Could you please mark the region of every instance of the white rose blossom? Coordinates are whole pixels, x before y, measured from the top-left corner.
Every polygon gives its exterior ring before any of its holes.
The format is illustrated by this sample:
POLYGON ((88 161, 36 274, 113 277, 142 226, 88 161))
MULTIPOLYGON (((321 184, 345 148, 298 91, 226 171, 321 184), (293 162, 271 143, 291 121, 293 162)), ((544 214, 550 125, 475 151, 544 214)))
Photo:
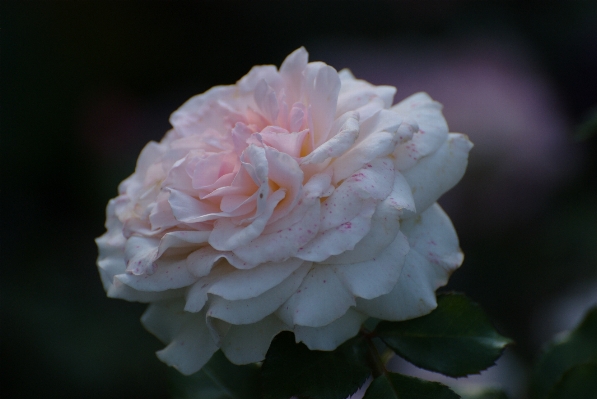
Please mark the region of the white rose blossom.
POLYGON ((98 238, 100 275, 109 297, 151 303, 141 320, 147 329, 168 345, 156 353, 161 360, 188 375, 199 370, 219 348, 236 365, 262 361, 274 336, 287 329, 311 349, 332 350, 356 334, 366 317, 397 321, 422 316, 436 307, 435 290, 446 283, 450 275, 463 261, 454 227, 435 200, 459 181, 465 170, 471 144, 465 135, 449 133, 439 105, 424 93, 418 93, 392 106, 395 87, 375 86, 354 77, 347 69, 339 72, 322 62, 308 63, 308 54, 302 47, 288 56, 278 71, 274 66, 256 66, 235 85, 215 87, 187 101, 169 118, 173 127, 159 143, 151 142, 141 152, 134 174, 119 184, 119 195, 108 203, 106 233, 98 238))

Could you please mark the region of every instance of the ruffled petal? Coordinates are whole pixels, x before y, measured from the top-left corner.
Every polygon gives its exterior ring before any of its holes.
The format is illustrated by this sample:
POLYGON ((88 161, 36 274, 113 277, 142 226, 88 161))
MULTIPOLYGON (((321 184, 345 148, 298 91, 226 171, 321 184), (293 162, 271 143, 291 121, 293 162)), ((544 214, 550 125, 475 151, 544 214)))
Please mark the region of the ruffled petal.
POLYGON ((232 363, 239 364, 246 364, 258 362, 264 360, 268 349, 273 338, 282 331, 291 329, 285 324, 273 315, 271 315, 256 323, 244 325, 231 325, 227 333, 221 342, 221 348, 225 355, 232 363))
POLYGON ((255 297, 244 300, 227 300, 218 296, 213 296, 208 307, 207 314, 208 317, 217 318, 235 325, 255 323, 273 313, 292 295, 302 282, 310 268, 311 264, 306 262, 301 266, 295 270, 284 280, 267 291, 255 297))
POLYGON ((296 341, 305 343, 310 350, 322 350, 329 351, 333 350, 343 343, 357 334, 362 324, 368 317, 368 316, 355 310, 351 307, 344 315, 331 323, 322 327, 315 327, 295 326, 294 331, 296 341))
POLYGON ((118 275, 114 278, 137 290, 146 291, 161 291, 189 286, 199 279, 187 269, 186 257, 177 259, 166 259, 160 258, 154 262, 155 266, 152 274, 148 274, 136 275, 132 273, 127 273, 118 275))
POLYGON ((304 92, 310 106, 310 113, 313 123, 315 141, 316 145, 320 144, 327 139, 331 127, 335 118, 338 95, 341 85, 338 75, 335 69, 322 63, 309 63, 305 69, 304 92))
POLYGON ((206 364, 218 348, 214 342, 205 321, 205 315, 182 312, 183 302, 178 300, 159 302, 150 305, 141 320, 145 327, 168 345, 156 353, 159 359, 186 375, 193 374, 206 364))
POLYGON ((431 155, 422 159, 413 167, 402 173, 409 184, 415 201, 415 205, 418 213, 422 212, 430 206, 444 193, 454 186, 462 177, 465 171, 468 160, 468 154, 473 145, 465 135, 450 133, 447 139, 439 149, 431 155))
POLYGON ((367 299, 371 299, 389 293, 394 287, 400 276, 402 270, 406 255, 409 251, 409 243, 403 234, 399 232, 393 242, 382 252, 370 260, 362 262, 343 265, 335 265, 334 269, 338 277, 353 296, 367 299))
POLYGON ((349 308, 355 305, 355 299, 346 289, 331 266, 321 265, 316 265, 304 279, 300 287, 280 308, 276 313, 286 324, 313 327, 320 327, 325 326, 344 315, 349 308))
POLYGON ((441 286, 446 284, 450 275, 463 262, 463 256, 458 247, 458 238, 448 217, 436 203, 421 215, 403 222, 402 230, 407 237, 411 248, 406 257, 402 272, 396 285, 390 293, 370 300, 357 298, 357 310, 362 311, 372 317, 395 321, 405 320, 421 316, 428 313, 436 307, 435 290, 441 286))
POLYGON ((299 259, 293 258, 281 263, 274 262, 264 263, 252 269, 246 270, 237 270, 223 276, 213 283, 208 292, 229 300, 242 300, 256 297, 279 284, 289 276, 293 272, 300 267, 303 262, 299 259))
POLYGON ((410 96, 390 109, 408 120, 414 120, 418 125, 418 129, 414 134, 411 141, 398 147, 395 153, 397 166, 399 170, 405 170, 411 167, 420 159, 436 151, 444 142, 448 134, 448 126, 442 114, 442 105, 434 101, 425 93, 421 92, 410 96))

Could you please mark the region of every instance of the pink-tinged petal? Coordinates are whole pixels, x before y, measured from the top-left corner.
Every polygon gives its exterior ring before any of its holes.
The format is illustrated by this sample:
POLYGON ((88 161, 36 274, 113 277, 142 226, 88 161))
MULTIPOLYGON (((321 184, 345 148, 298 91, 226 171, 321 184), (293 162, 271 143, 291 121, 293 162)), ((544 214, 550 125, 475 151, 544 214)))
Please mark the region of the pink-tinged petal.
POLYGON ((152 238, 133 236, 127 240, 125 248, 125 253, 126 271, 135 275, 152 274, 155 268, 154 262, 157 258, 159 240, 152 238))
POLYGON ((391 192, 394 179, 394 169, 392 161, 388 158, 379 158, 373 160, 362 169, 358 171, 346 179, 342 183, 322 204, 322 218, 321 229, 326 230, 340 225, 347 222, 360 213, 364 202, 369 199, 382 200, 388 197, 391 192))
POLYGON ((302 47, 293 52, 285 59, 280 68, 280 74, 285 90, 286 100, 288 104, 293 104, 300 101, 302 93, 303 73, 307 65, 308 59, 308 52, 302 47))
POLYGON ((234 95, 237 90, 236 86, 217 86, 200 95, 195 96, 190 99, 171 115, 170 122, 176 131, 180 136, 203 135, 206 130, 210 128, 220 132, 226 131, 230 131, 237 122, 245 121, 245 117, 232 111, 229 107, 222 105, 226 103, 222 99, 233 99, 234 95))
POLYGON ((306 107, 301 103, 295 103, 290 111, 289 116, 288 124, 290 132, 297 132, 302 131, 306 124, 306 113, 307 115, 306 107))
POLYGON ((371 300, 357 299, 357 309, 373 317, 396 321, 409 319, 421 316, 428 313, 436 307, 435 290, 441 286, 445 285, 450 275, 463 262, 463 256, 458 247, 458 238, 448 217, 436 203, 422 214, 414 218, 404 221, 401 229, 408 238, 411 249, 406 257, 402 272, 397 284, 390 293, 371 300))
POLYGON ((314 143, 318 145, 327 139, 331 127, 335 118, 337 100, 341 84, 337 72, 333 68, 322 63, 311 63, 306 66, 304 91, 309 103, 309 113, 313 122, 313 128, 311 132, 314 136, 314 143))
POLYGON ((307 225, 308 228, 315 231, 319 231, 319 220, 320 198, 333 194, 333 186, 330 185, 331 181, 331 175, 326 173, 312 175, 302 189, 302 197, 289 215, 274 222, 269 223, 262 233, 265 235, 272 234, 291 227, 299 223, 306 224, 301 222, 307 218, 311 218, 309 213, 314 212, 318 213, 316 217, 317 221, 316 225, 307 225))
POLYGON ((292 329, 273 315, 271 315, 256 323, 245 325, 232 325, 223 339, 221 343, 221 348, 225 355, 232 363, 239 364, 246 364, 258 362, 264 360, 268 349, 273 338, 282 331, 292 329))
POLYGON ((185 223, 194 223, 217 219, 219 217, 224 216, 228 216, 228 214, 220 212, 220 208, 207 200, 199 200, 189 195, 177 190, 171 189, 168 201, 171 207, 174 217, 179 221, 185 223))
POLYGON ((274 90, 269 86, 265 80, 261 80, 255 88, 254 94, 254 98, 255 102, 262 113, 271 123, 275 122, 278 116, 279 108, 278 99, 274 90))
POLYGON ((394 287, 400 276, 406 255, 409 251, 409 244, 405 236, 400 232, 396 235, 396 239, 380 253, 373 258, 367 261, 342 265, 335 265, 334 268, 338 277, 353 296, 367 299, 371 299, 389 293, 394 287))
POLYGON ((216 295, 228 300, 242 300, 256 297, 271 289, 282 282, 304 263, 299 259, 294 258, 283 262, 273 262, 265 263, 251 269, 245 270, 236 270, 226 274, 217 279, 211 286, 208 291, 211 294, 216 295))
POLYGON ((204 193, 201 197, 219 187, 230 184, 237 168, 238 160, 235 152, 221 152, 219 153, 212 153, 202 154, 195 157, 187 164, 186 169, 187 173, 192 179, 192 188, 204 193))
POLYGON ((442 114, 442 105, 434 101, 425 93, 416 93, 394 106, 391 110, 409 120, 414 120, 418 124, 418 128, 410 142, 400 145, 395 152, 397 167, 401 170, 405 170, 411 167, 420 159, 436 151, 444 142, 448 134, 448 126, 442 114))
POLYGON ((263 231, 269 219, 273 213, 278 203, 284 199, 285 193, 283 190, 278 190, 268 198, 265 208, 259 216, 252 219, 248 225, 244 226, 237 225, 232 221, 228 219, 217 219, 209 239, 209 243, 216 249, 222 251, 231 251, 241 246, 247 245, 251 241, 259 236, 263 231))
POLYGON ((338 106, 337 115, 340 115, 348 110, 353 110, 361 107, 374 98, 383 100, 383 108, 387 109, 391 107, 396 90, 394 86, 375 86, 363 80, 356 79, 348 69, 344 69, 339 72, 339 76, 342 84, 338 100, 338 106))
POLYGON ((303 158, 302 157, 301 164, 316 164, 321 163, 330 158, 335 158, 340 156, 350 149, 359 135, 359 123, 358 114, 353 112, 348 112, 340 118, 344 123, 341 126, 338 133, 335 133, 333 126, 331 132, 333 135, 330 139, 318 147, 311 153, 303 158))
POLYGON ((417 211, 419 213, 423 211, 433 204, 440 196, 451 188, 460 180, 463 175, 467 165, 469 152, 472 147, 472 144, 465 135, 451 133, 441 147, 435 152, 429 156, 422 159, 413 167, 403 173, 404 176, 411 188, 417 211))
MULTIPOLYGON (((358 144, 365 140, 370 135, 381 131, 393 133, 398 131, 399 127, 403 122, 403 118, 397 114, 388 110, 381 109, 369 118, 361 120, 359 136, 355 144, 358 144)), ((409 140, 412 136, 412 132, 408 136, 398 137, 398 142, 403 142, 409 140)))
POLYGON ((156 292, 140 291, 133 288, 123 283, 117 279, 113 279, 113 283, 107 290, 107 295, 109 298, 122 299, 133 302, 147 303, 183 297, 184 293, 180 289, 176 289, 156 292))
POLYGON ((245 149, 247 148, 248 144, 247 142, 248 140, 254 132, 245 124, 238 122, 235 126, 231 133, 234 146, 235 153, 240 157, 245 149))
POLYGON ((302 186, 304 175, 295 159, 289 155, 268 147, 265 149, 269 170, 268 181, 276 184, 281 189, 285 189, 285 197, 276 207, 269 221, 271 223, 287 215, 295 207, 301 196, 302 186))
POLYGON ((206 364, 218 348, 213 340, 205 322, 205 315, 187 313, 182 310, 182 301, 165 301, 152 304, 143 315, 141 321, 147 329, 169 346, 157 352, 158 358, 186 375, 193 374, 206 364))
POLYGON ((169 257, 186 254, 194 250, 200 245, 206 243, 210 235, 210 231, 192 231, 175 231, 164 234, 160 241, 158 248, 158 258, 164 255, 169 257))
POLYGON ((217 318, 235 325, 255 323, 276 311, 295 291, 300 285, 311 266, 311 263, 306 262, 301 266, 295 270, 284 280, 263 293, 253 298, 242 300, 227 300, 219 296, 213 296, 207 309, 207 317, 217 318))
POLYGON ((156 231, 159 230, 166 230, 179 224, 179 221, 175 218, 170 205, 168 201, 170 194, 169 192, 160 192, 156 201, 152 207, 149 216, 149 220, 152 230, 156 231))
POLYGON ((336 227, 320 232, 310 243, 303 247, 297 252, 296 256, 302 259, 317 262, 321 262, 333 255, 337 255, 345 251, 354 249, 355 245, 367 234, 370 229, 371 221, 372 216, 375 210, 376 200, 369 199, 364 201, 362 205, 361 212, 354 218, 336 227))
POLYGON ((355 245, 354 249, 346 251, 340 254, 328 257, 323 263, 328 264, 340 265, 363 262, 372 259, 381 253, 395 240, 400 228, 400 216, 402 212, 388 203, 388 198, 377 205, 375 212, 371 219, 371 227, 368 233, 355 245))
POLYGON ((394 182, 392 191, 388 197, 384 201, 383 206, 390 206, 401 211, 416 212, 415 201, 411 189, 411 188, 406 179, 399 171, 395 171, 394 182))
POLYGON ((309 206, 302 206, 295 208, 288 218, 293 219, 297 218, 299 219, 296 223, 269 234, 262 234, 247 244, 234 249, 234 254, 249 264, 254 265, 270 261, 283 261, 295 255, 300 248, 310 242, 317 234, 319 230, 320 216, 320 204, 316 203, 309 206))
POLYGON ((333 168, 333 183, 337 184, 376 159, 385 157, 392 153, 398 141, 398 136, 396 132, 392 133, 382 131, 369 135, 366 139, 354 146, 340 157, 334 160, 330 166, 333 168))
POLYGON ((179 288, 189 286, 197 281, 197 277, 190 273, 186 266, 186 257, 182 258, 166 259, 162 258, 158 259, 154 262, 155 267, 152 274, 135 275, 131 272, 118 275, 114 278, 135 289, 143 291, 160 291, 179 288))
POLYGON ((262 66, 254 66, 247 75, 246 75, 237 82, 238 89, 241 94, 249 94, 253 97, 253 93, 260 82, 264 80, 270 86, 277 90, 280 88, 281 83, 281 79, 276 67, 272 65, 264 65, 262 66))
POLYGON ((290 132, 285 131, 277 132, 273 129, 267 128, 258 134, 263 138, 263 142, 269 146, 274 148, 279 151, 295 158, 299 158, 303 142, 309 130, 305 130, 298 132, 290 132))
POLYGON ((231 265, 238 269, 248 269, 256 266, 258 264, 250 264, 244 261, 231 252, 222 252, 216 250, 210 246, 205 246, 200 249, 195 251, 188 256, 186 260, 189 271, 194 275, 198 277, 203 277, 209 274, 212 269, 220 259, 225 259, 231 265))
POLYGON ((357 334, 362 324, 368 317, 350 307, 345 314, 336 320, 329 324, 321 327, 315 327, 295 326, 294 331, 296 341, 305 343, 310 350, 322 350, 329 351, 333 350, 343 343, 357 334))
POLYGON ((296 325, 312 327, 320 327, 325 326, 344 315, 350 307, 355 305, 355 299, 346 289, 331 266, 315 265, 305 278, 299 288, 279 309, 276 313, 281 320, 290 325, 296 325))

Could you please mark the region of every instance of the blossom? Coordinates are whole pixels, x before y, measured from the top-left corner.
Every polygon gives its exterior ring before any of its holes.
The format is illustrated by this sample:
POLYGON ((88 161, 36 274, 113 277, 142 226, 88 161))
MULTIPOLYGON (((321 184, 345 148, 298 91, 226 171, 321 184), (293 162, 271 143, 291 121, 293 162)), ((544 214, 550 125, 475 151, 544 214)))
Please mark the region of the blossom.
POLYGON ((435 201, 463 176, 471 144, 464 135, 449 133, 439 105, 424 93, 418 93, 393 106, 394 86, 375 86, 354 77, 347 69, 339 72, 322 62, 308 63, 308 54, 302 47, 288 56, 278 71, 274 66, 256 66, 235 85, 215 87, 187 101, 169 118, 173 127, 159 143, 151 142, 141 151, 134 174, 121 183, 118 196, 107 204, 107 232, 98 239, 100 276, 109 297, 151 303, 141 320, 148 329, 168 345, 157 356, 186 375, 198 371, 219 348, 236 365, 262 361, 274 336, 283 331, 293 331, 297 340, 305 343, 310 349, 331 350, 356 334, 366 317, 400 321, 424 315, 436 306, 435 291, 463 261, 453 224, 435 201))

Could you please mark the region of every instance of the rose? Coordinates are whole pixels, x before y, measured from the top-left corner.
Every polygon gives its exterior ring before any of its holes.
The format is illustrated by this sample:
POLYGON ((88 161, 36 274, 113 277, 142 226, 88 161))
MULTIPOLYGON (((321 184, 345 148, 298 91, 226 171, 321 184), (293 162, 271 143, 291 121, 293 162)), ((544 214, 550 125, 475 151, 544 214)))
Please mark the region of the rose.
POLYGON ((462 177, 471 145, 465 136, 449 133, 439 104, 420 92, 392 107, 395 87, 373 85, 354 78, 347 69, 339 73, 323 63, 307 63, 308 55, 302 47, 286 58, 279 71, 273 66, 256 66, 235 85, 216 87, 187 101, 170 119, 173 127, 160 143, 150 142, 141 153, 134 174, 121 183, 118 197, 108 202, 106 233, 96 240, 100 251, 98 265, 107 296, 152 303, 141 319, 146 327, 169 346, 157 353, 160 359, 188 375, 200 369, 219 347, 233 363, 242 364, 263 360, 272 338, 281 331, 290 330, 311 349, 331 350, 357 333, 362 322, 370 316, 388 320, 403 320, 427 314, 436 306, 435 291, 463 261, 451 221, 434 201, 462 177))

